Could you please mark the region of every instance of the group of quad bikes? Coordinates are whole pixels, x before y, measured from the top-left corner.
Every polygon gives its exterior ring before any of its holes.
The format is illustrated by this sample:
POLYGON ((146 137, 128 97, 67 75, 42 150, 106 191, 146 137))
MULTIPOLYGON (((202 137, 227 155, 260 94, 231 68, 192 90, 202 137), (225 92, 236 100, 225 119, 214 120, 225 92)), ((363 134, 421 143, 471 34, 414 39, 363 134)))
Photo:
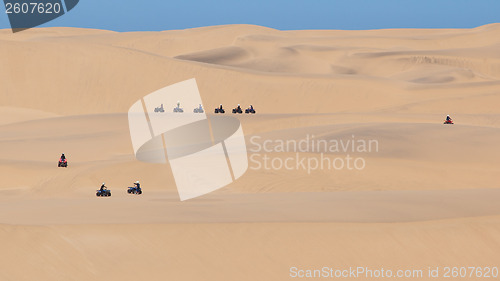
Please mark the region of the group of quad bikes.
MULTIPOLYGON (((176 107, 173 108, 173 112, 176 113, 183 113, 184 111, 184 109, 180 107, 180 103, 178 103, 176 107)), ((193 109, 193 113, 204 113, 204 110, 201 104, 200 103, 199 107, 193 109)), ((165 111, 162 103, 160 107, 156 107, 154 110, 155 113, 164 113, 165 111)))
MULTIPOLYGON (((243 111, 239 103, 237 107, 232 109, 232 113, 235 114, 242 114, 243 112, 243 111)), ((222 103, 219 107, 215 108, 214 113, 217 114, 224 114, 225 112, 225 110, 223 108, 222 103)), ((252 105, 251 105, 247 108, 246 108, 244 112, 247 114, 255 114, 256 112, 252 105)))
MULTIPOLYGON (((111 191, 106 187, 98 190, 96 190, 96 196, 99 197, 107 197, 111 196, 111 191)), ((128 187, 127 193, 130 194, 134 194, 138 195, 142 194, 142 188, 135 186, 133 187, 128 187)))
MULTIPOLYGON (((252 105, 249 106, 249 107, 244 110, 245 114, 255 114, 256 112, 252 105)), ((214 113, 219 114, 224 114, 225 112, 224 107, 223 109, 222 103, 219 107, 215 108, 214 113)), ((241 114, 244 112, 243 111, 239 104, 238 105, 237 107, 232 109, 232 113, 235 114, 241 114)), ((176 113, 183 113, 184 109, 180 107, 180 103, 178 102, 176 107, 173 108, 173 112, 176 113)), ((193 109, 193 113, 204 113, 204 110, 201 104, 198 107, 193 109)), ((162 103, 161 106, 154 109, 155 114, 156 113, 164 113, 165 111, 162 103)))
MULTIPOLYGON (((104 183, 103 183, 100 189, 96 191, 96 196, 99 197, 107 197, 111 196, 111 191, 106 187, 104 183)), ((137 182, 135 182, 133 187, 128 187, 127 193, 139 195, 142 194, 142 189, 140 185, 138 180, 137 182)), ((67 168, 68 166, 68 162, 63 152, 58 162, 58 167, 62 167, 67 168)))

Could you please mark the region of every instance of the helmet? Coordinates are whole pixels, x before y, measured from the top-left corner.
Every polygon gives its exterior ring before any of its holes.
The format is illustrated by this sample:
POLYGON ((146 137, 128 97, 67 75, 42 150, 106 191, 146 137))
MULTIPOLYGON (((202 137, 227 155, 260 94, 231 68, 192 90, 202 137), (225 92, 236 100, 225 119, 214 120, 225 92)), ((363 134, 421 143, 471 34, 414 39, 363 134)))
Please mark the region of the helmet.
POLYGON ((139 183, 139 181, 136 181, 136 183, 139 183))
POLYGON ((105 185, 105 182, 103 182, 102 185, 105 185))
POLYGON ((240 106, 240 104, 237 105, 240 106))

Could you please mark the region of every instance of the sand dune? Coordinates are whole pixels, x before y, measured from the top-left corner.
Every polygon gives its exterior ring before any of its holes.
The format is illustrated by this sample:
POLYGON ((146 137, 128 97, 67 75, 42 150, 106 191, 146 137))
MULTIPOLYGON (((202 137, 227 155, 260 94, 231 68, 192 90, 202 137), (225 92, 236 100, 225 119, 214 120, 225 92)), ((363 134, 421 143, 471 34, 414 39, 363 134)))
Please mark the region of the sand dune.
MULTIPOLYGON (((0 145, 2 180, 0 187, 0 238, 7 242, 0 256, 2 280, 289 280, 289 267, 368 266, 392 268, 442 266, 498 266, 500 220, 498 168, 500 133, 500 23, 470 29, 380 30, 357 31, 322 30, 282 31, 251 25, 233 25, 169 31, 124 33, 70 28, 33 29, 14 34, 7 30, 0 30, 0 145), (354 139, 377 140, 379 150, 369 153, 356 151, 324 152, 325 157, 362 157, 367 162, 363 170, 295 169, 256 169, 253 161, 244 177, 210 195, 180 203, 169 165, 147 164, 135 160, 129 134, 127 112, 132 102, 160 88, 195 76, 207 112, 222 103, 229 109, 237 104, 256 106, 256 116, 239 115, 251 157, 267 156, 281 161, 298 156, 319 159, 320 151, 276 151, 279 140, 300 141, 308 137, 328 142, 354 139), (126 187, 139 178, 146 192, 140 197, 126 195, 126 187), (114 195, 110 198, 96 198, 94 192, 105 181, 114 195), (63 151, 69 158, 69 169, 57 169, 56 162, 63 151), (442 124, 447 113, 457 122, 451 127, 442 124), (270 141, 271 152, 254 151, 270 141)), ((164 105, 169 110, 175 105, 164 105)))
MULTIPOLYGON (((414 101, 422 102, 441 97, 470 97, 493 93, 498 86, 500 63, 497 51, 500 26, 493 25, 471 30, 444 30, 412 31, 413 37, 401 30, 343 31, 280 32, 275 30, 251 26, 226 26, 194 30, 139 33, 84 32, 80 37, 73 34, 78 30, 59 29, 60 38, 54 37, 55 31, 40 30, 35 40, 29 36, 18 38, 6 32, 1 35, 2 60, 12 66, 0 69, 3 82, 6 102, 10 106, 39 109, 60 114, 123 112, 138 98, 163 86, 196 76, 204 94, 204 103, 210 107, 223 103, 258 103, 262 111, 279 113, 292 112, 312 113, 355 112, 395 107, 414 101), (271 107, 292 94, 297 102, 279 107, 271 107), (413 97, 423 86, 428 96, 413 97), (31 83, 17 83, 29 77, 31 83), (450 42, 448 36, 461 39, 450 42), (326 95, 332 102, 323 102, 326 95)), ((435 109, 432 113, 443 113, 435 109)))

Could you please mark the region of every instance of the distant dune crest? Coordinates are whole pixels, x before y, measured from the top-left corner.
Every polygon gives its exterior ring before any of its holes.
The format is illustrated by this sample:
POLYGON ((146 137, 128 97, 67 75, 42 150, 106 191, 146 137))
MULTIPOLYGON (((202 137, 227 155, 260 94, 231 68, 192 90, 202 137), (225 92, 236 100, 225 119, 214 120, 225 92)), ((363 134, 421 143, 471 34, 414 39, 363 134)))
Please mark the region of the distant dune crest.
POLYGON ((0 77, 10 82, 0 84, 3 105, 17 107, 21 106, 59 114, 97 113, 126 111, 129 105, 143 95, 167 84, 175 83, 195 76, 208 95, 205 103, 209 106, 217 105, 224 101, 235 103, 260 104, 260 110, 277 112, 324 112, 390 108, 404 104, 413 98, 413 90, 425 87, 428 92, 443 94, 448 90, 463 96, 491 92, 500 77, 500 24, 491 24, 471 29, 399 29, 355 31, 335 30, 311 30, 283 31, 252 25, 230 25, 158 32, 136 32, 126 33, 74 28, 37 28, 14 35, 8 30, 0 31, 0 59, 11 67, 0 69, 0 77), (292 95, 296 102, 278 107, 272 107, 292 95), (332 102, 312 103, 326 98, 344 103, 332 102), (363 97, 363 103, 356 102, 357 97, 363 97), (30 83, 24 83, 29 76, 30 83))

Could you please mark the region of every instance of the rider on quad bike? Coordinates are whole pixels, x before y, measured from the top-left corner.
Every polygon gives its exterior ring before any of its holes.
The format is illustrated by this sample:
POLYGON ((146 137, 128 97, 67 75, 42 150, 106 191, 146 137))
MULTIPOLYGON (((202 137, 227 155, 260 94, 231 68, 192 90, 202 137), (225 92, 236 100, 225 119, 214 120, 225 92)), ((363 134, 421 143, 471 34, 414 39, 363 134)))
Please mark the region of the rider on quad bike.
POLYGON ((180 106, 181 102, 180 104, 180 101, 177 101, 177 102, 176 106, 177 105, 173 110, 174 113, 183 113, 184 111, 180 106))
POLYGON ((193 109, 193 112, 196 113, 204 113, 204 110, 202 104, 198 104, 200 105, 198 107, 193 109))
POLYGON ((235 113, 241 114, 242 112, 240 104, 238 104, 238 106, 232 110, 233 114, 237 114, 235 113))
POLYGON ((447 115, 446 119, 444 123, 445 124, 453 124, 453 120, 451 119, 450 115, 447 115))
POLYGON ((250 105, 246 110, 245 108, 245 113, 247 114, 252 113, 250 114, 255 114, 255 109, 254 111, 253 105, 250 105))
POLYGON ((136 187, 138 192, 142 190, 141 189, 139 181, 136 181, 134 184, 135 188, 136 187))
POLYGON ((134 185, 133 187, 129 187, 127 191, 130 194, 134 194, 138 195, 142 194, 142 189, 141 189, 139 181, 137 181, 132 185, 134 185))
POLYGON ((223 114, 225 113, 225 109, 224 111, 223 107, 221 103, 220 106, 215 108, 214 113, 218 114, 217 113, 223 114))
POLYGON ((111 196, 111 191, 106 187, 104 182, 103 182, 99 190, 97 190, 96 195, 98 197, 107 197, 111 196))
POLYGON ((67 161, 64 153, 63 152, 58 163, 58 167, 67 167, 67 161))

